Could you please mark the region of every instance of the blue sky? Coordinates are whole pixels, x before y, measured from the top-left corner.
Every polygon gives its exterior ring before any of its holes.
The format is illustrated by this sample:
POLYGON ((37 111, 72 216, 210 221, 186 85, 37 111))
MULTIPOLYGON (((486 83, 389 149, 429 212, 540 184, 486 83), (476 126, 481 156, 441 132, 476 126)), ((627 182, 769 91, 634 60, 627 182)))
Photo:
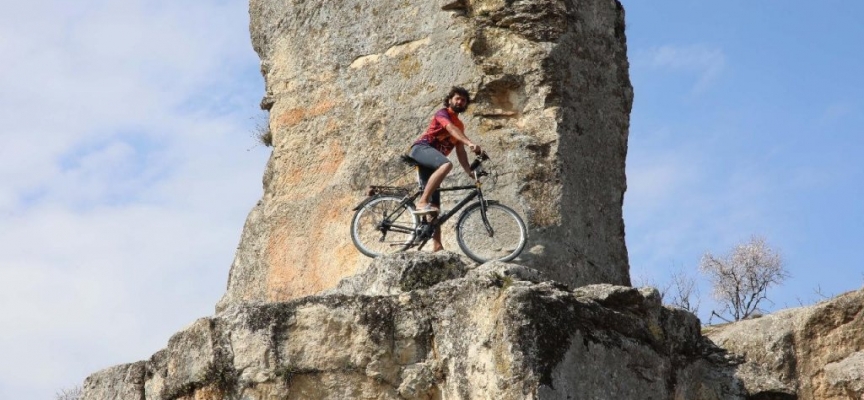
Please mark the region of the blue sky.
MULTIPOLYGON (((838 294, 864 285, 864 259, 859 250, 864 230, 864 165, 859 154, 864 148, 864 106, 861 44, 864 28, 856 19, 864 13, 864 4, 853 2, 654 2, 626 0, 631 77, 635 90, 627 168, 629 189, 625 197, 625 224, 633 277, 662 284, 675 269, 694 270, 704 252, 722 253, 756 233, 782 253, 792 277, 783 285, 770 290, 768 310, 811 303, 824 294, 838 294)), ((713 307, 710 288, 702 282, 700 316, 705 320, 713 307)))
MULTIPOLYGON (((88 374, 111 365, 145 359, 166 345, 169 336, 201 316, 210 315, 223 291, 245 216, 261 195, 261 177, 269 151, 252 138, 263 88, 257 58, 249 44, 247 3, 241 1, 169 0, 79 1, 37 0, 0 4, 0 306, 0 399, 46 399, 61 389, 79 384, 88 374)), ((849 1, 719 2, 627 0, 628 38, 635 97, 631 128, 624 218, 634 280, 662 284, 680 268, 693 273, 704 251, 721 253, 753 234, 760 234, 784 254, 792 279, 770 293, 776 308, 816 301, 816 287, 828 295, 859 288, 864 282, 860 245, 864 223, 864 166, 861 127, 864 122, 861 69, 864 28, 853 18, 864 14, 864 5, 849 1)), ((700 316, 712 308, 708 287, 702 284, 700 316)))

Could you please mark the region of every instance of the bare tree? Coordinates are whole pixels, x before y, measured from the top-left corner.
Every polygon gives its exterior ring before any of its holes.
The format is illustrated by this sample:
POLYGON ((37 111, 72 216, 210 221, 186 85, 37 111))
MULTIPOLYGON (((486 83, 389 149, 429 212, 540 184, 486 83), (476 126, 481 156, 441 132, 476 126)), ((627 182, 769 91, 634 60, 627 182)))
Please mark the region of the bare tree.
POLYGON ((65 389, 60 392, 56 393, 55 400, 79 400, 82 396, 82 389, 80 386, 76 386, 70 389, 65 389))
POLYGON ((770 286, 781 283, 790 276, 784 267, 782 259, 779 253, 768 246, 763 237, 753 236, 748 242, 737 245, 729 254, 721 257, 714 256, 709 252, 704 255, 700 264, 700 270, 707 275, 712 284, 714 297, 723 304, 723 309, 720 314, 712 310, 712 315, 728 321, 721 313, 731 316, 732 320, 737 321, 753 316, 759 310, 759 305, 763 300, 767 300, 767 290, 770 286))
POLYGON ((632 276, 632 287, 650 287, 657 288, 662 298, 664 294, 663 289, 659 287, 656 281, 653 277, 642 274, 637 274, 632 276))
POLYGON ((699 293, 695 278, 683 271, 684 270, 680 270, 671 274, 670 281, 665 290, 664 297, 668 296, 667 303, 697 315, 700 302, 699 293))
POLYGON ((633 276, 634 287, 642 287, 646 286, 656 288, 663 303, 683 309, 697 315, 700 302, 698 288, 695 278, 678 265, 678 270, 672 273, 669 280, 661 285, 652 277, 639 274, 633 276))

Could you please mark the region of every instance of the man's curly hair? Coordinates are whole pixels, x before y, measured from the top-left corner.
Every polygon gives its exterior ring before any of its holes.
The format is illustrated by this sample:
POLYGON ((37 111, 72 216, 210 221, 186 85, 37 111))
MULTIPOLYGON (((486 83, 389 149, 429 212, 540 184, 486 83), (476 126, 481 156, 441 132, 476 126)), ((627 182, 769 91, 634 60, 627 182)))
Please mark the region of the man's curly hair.
POLYGON ((465 88, 461 87, 453 86, 447 96, 444 98, 443 103, 444 107, 450 107, 449 101, 455 94, 459 94, 466 99, 466 106, 472 102, 469 92, 465 88))

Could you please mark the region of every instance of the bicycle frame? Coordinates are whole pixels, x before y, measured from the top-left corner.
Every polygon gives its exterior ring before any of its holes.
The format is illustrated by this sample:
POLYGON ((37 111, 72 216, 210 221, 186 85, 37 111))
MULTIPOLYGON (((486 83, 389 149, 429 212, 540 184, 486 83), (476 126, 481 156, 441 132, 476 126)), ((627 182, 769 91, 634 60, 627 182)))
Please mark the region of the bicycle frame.
MULTIPOLYGON (((494 236, 494 230, 488 220, 486 212, 488 201, 484 198, 479 178, 487 173, 477 170, 481 164, 482 158, 472 163, 471 169, 474 174, 475 184, 450 187, 439 187, 438 191, 442 192, 470 190, 470 192, 451 209, 445 213, 433 216, 430 221, 428 215, 422 216, 422 221, 418 227, 414 241, 409 247, 417 246, 417 250, 421 250, 424 246, 433 236, 434 231, 455 215, 475 198, 479 198, 482 220, 486 229, 490 236, 494 236)), ((391 219, 399 213, 407 210, 406 206, 410 204, 411 208, 416 208, 414 201, 423 194, 422 188, 411 195, 406 189, 386 186, 371 186, 369 193, 370 197, 354 208, 355 211, 359 209, 370 199, 374 196, 382 194, 404 196, 398 208, 394 210, 390 215, 386 215, 382 222, 385 226, 377 227, 383 234, 381 240, 383 241, 388 231, 407 233, 412 233, 411 228, 390 224, 391 219)))
MULTIPOLYGON (((434 231, 455 215, 462 209, 477 197, 481 205, 481 216, 484 224, 491 237, 494 235, 494 231, 487 219, 486 212, 486 207, 488 202, 483 196, 481 184, 478 180, 474 185, 470 185, 450 187, 442 187, 438 189, 440 192, 453 191, 470 190, 470 192, 451 209, 447 212, 434 217, 427 221, 425 215, 421 223, 415 243, 420 251, 428 241, 432 238, 434 231)), ((414 206, 413 201, 423 193, 419 191, 410 197, 410 204, 414 206)))

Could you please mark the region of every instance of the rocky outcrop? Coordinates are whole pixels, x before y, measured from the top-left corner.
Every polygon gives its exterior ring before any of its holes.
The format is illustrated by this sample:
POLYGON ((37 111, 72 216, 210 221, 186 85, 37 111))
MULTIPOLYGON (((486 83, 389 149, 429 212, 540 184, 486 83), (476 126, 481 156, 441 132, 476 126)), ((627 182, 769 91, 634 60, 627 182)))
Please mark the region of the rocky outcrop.
POLYGON ((813 306, 786 310, 754 319, 712 328, 705 333, 715 342, 743 360, 736 374, 754 399, 797 399, 801 400, 864 399, 864 288, 813 306))
MULTIPOLYGON (((288 0, 250 0, 251 36, 260 58, 267 89, 261 106, 269 111, 274 148, 264 176, 264 196, 249 215, 219 310, 243 302, 284 301, 334 287, 340 279, 364 268, 368 261, 352 247, 348 232, 352 206, 361 201, 365 186, 379 182, 415 186, 412 172, 397 160, 426 126, 451 85, 466 86, 477 99, 463 118, 467 133, 491 153, 498 173, 495 184, 486 186, 490 196, 520 211, 530 228, 529 246, 517 262, 545 272, 549 278, 574 286, 595 283, 629 285, 628 260, 624 239, 622 204, 626 184, 624 170, 632 92, 628 74, 623 9, 615 0, 455 0, 347 0, 335 2, 288 0)), ((456 249, 450 233, 448 248, 456 249)))
POLYGON ((700 336, 699 320, 691 314, 661 306, 658 291, 608 285, 589 286, 572 291, 554 282, 542 280, 540 272, 519 265, 496 263, 474 266, 454 253, 414 253, 378 259, 365 273, 345 280, 330 292, 279 303, 233 305, 214 317, 201 319, 171 338, 167 347, 147 361, 111 368, 90 376, 85 383, 83 400, 132 399, 208 399, 571 399, 743 399, 743 388, 733 375, 734 367, 718 348, 700 336))
POLYGON ((218 312, 185 328, 148 360, 109 368, 86 378, 83 400, 446 399, 841 399, 864 398, 863 291, 830 302, 714 329, 709 336, 733 355, 701 336, 698 318, 687 312, 662 306, 656 289, 631 289, 622 217, 624 170, 632 92, 628 75, 623 9, 617 0, 344 0, 333 2, 298 0, 250 0, 251 34, 267 85, 261 108, 269 110, 274 149, 264 176, 264 196, 249 215, 218 312), (452 84, 469 88, 477 102, 464 118, 469 135, 483 145, 497 163, 497 175, 485 187, 488 194, 523 213, 530 229, 529 246, 515 264, 491 263, 478 266, 453 253, 405 253, 368 262, 351 245, 348 232, 351 210, 369 183, 412 185, 412 172, 396 160, 425 126, 452 84))

